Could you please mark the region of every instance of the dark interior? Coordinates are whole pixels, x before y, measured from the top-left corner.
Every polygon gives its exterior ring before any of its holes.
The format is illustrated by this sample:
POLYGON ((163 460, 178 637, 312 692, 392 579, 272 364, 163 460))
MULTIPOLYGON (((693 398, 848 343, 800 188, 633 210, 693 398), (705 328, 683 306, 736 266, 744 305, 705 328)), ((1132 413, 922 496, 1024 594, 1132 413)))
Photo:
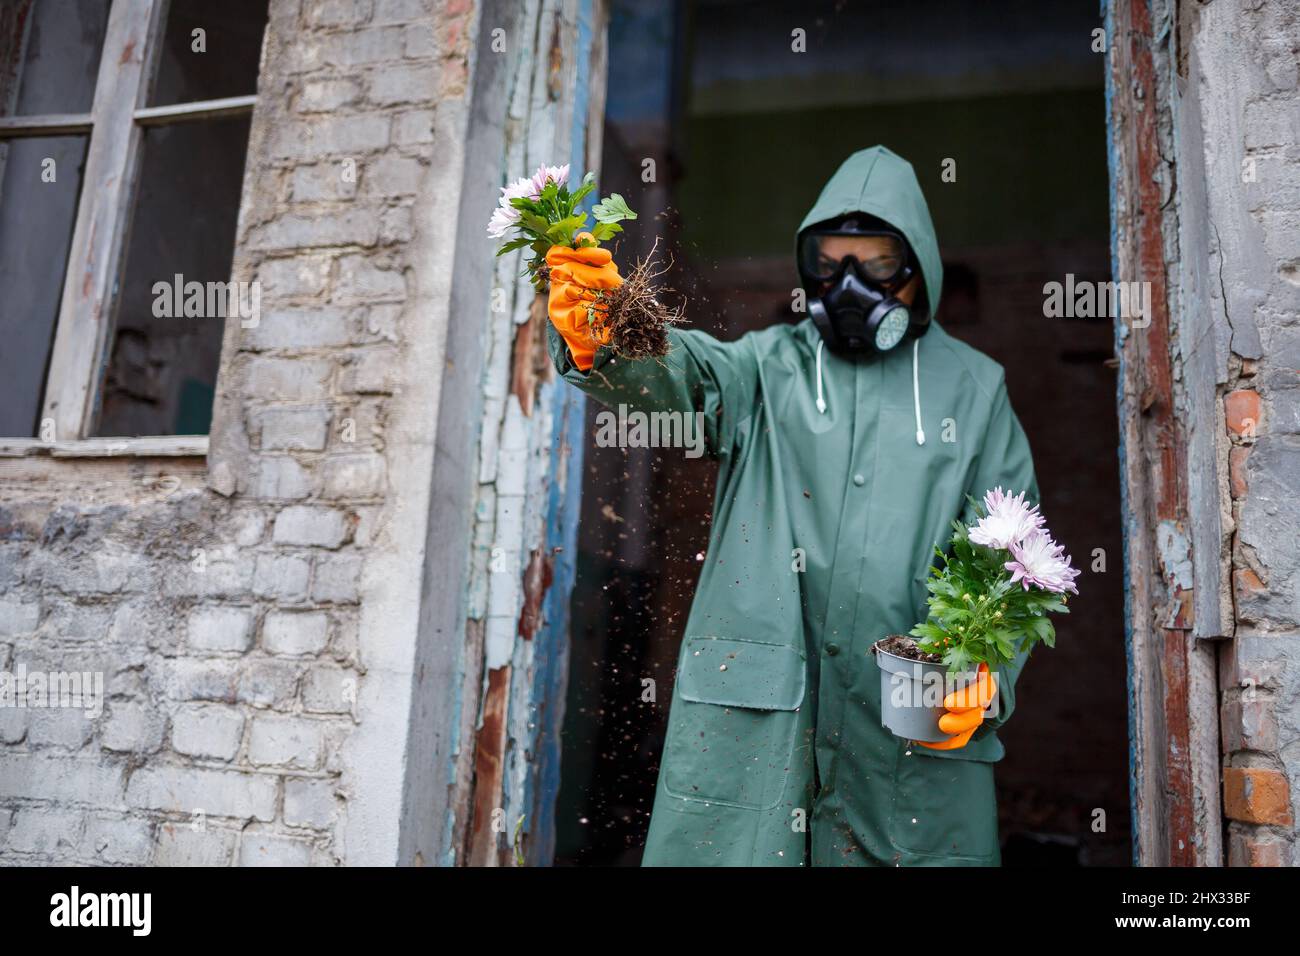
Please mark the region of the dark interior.
MULTIPOLYGON (((140 166, 112 339, 101 397, 97 433, 106 436, 205 434, 209 431, 227 309, 220 296, 203 295, 202 315, 176 314, 175 304, 190 298, 161 291, 159 284, 186 289, 193 283, 226 283, 230 277, 250 122, 247 115, 184 122, 147 128, 142 133, 140 166), (171 300, 172 308, 158 308, 159 294, 171 300)), ((196 6, 172 3, 163 29, 148 101, 154 107, 256 94, 261 42, 268 15, 268 0, 227 0, 221 17, 212 17, 196 6)))
MULTIPOLYGON (((688 322, 728 340, 775 322, 792 321, 793 231, 829 175, 850 152, 880 142, 913 162, 930 205, 944 259, 945 287, 938 322, 1005 366, 1010 395, 1034 451, 1044 513, 1083 573, 1071 616, 1058 620, 1058 648, 1036 652, 1020 678, 1017 716, 1001 733, 1008 753, 997 769, 1004 865, 1122 865, 1129 861, 1128 761, 1117 421, 1110 321, 1044 317, 1044 283, 1110 277, 1104 61, 1089 45, 1099 14, 1090 0, 1014 0, 990 17, 987 4, 949 0, 883 3, 665 2, 615 0, 610 31, 610 64, 601 192, 620 191, 642 216, 614 251, 619 262, 632 262, 660 235, 676 259, 672 283, 686 295, 688 322), (791 50, 794 29, 805 30, 806 53, 791 50), (942 180, 946 160, 955 160, 956 181, 942 180)), ((598 405, 590 403, 557 831, 558 865, 636 865, 647 826, 669 704, 675 659, 709 527, 715 466, 671 450, 600 448, 591 439, 598 405), (644 678, 655 680, 655 700, 645 700, 644 678)))

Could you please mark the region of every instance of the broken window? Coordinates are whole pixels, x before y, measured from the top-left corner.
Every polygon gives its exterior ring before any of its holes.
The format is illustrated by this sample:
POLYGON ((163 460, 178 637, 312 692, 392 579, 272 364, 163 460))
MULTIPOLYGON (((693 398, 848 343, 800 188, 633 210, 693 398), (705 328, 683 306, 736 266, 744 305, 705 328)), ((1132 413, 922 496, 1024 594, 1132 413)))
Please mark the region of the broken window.
POLYGON ((82 184, 96 74, 107 21, 109 0, 81 0, 70 16, 56 4, 17 0, 0 5, 0 160, 0 358, 0 437, 36 437, 64 278, 82 184))
POLYGON ((14 0, 0 10, 0 281, 0 342, 0 436, 68 440, 89 437, 200 434, 208 430, 225 317, 239 201, 268 0, 229 0, 217 6, 147 0, 70 0, 66 3, 14 0), (195 285, 206 290, 200 311, 173 307, 195 285))

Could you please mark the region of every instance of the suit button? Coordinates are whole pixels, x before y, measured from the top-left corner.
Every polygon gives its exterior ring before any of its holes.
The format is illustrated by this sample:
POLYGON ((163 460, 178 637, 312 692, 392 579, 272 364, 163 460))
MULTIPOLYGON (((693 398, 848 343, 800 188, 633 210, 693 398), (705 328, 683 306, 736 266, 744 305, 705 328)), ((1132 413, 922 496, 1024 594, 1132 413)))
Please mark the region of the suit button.
POLYGON ((860 473, 854 475, 852 479, 855 485, 860 487, 865 484, 865 477, 860 473))
POLYGON ((825 647, 825 651, 828 656, 836 656, 840 650, 837 644, 833 643, 828 643, 825 647))

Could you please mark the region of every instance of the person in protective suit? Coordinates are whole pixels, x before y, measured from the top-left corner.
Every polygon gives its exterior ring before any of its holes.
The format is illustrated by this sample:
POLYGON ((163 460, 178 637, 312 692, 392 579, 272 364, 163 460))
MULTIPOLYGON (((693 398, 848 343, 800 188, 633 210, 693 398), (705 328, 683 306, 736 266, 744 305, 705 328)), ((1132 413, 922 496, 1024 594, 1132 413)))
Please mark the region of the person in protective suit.
POLYGON ((986 720, 978 701, 946 699, 945 742, 923 747, 894 736, 880 724, 880 681, 870 647, 887 634, 906 633, 926 615, 926 579, 936 544, 948 541, 953 519, 968 516, 967 500, 997 486, 1038 495, 1028 443, 1008 400, 1001 366, 947 334, 933 318, 940 304, 942 268, 928 207, 910 164, 880 145, 854 153, 835 173, 797 231, 796 249, 809 317, 722 342, 701 331, 673 329, 665 359, 628 361, 593 339, 586 313, 598 292, 622 282, 608 249, 550 249, 550 351, 559 374, 603 403, 651 412, 703 413, 706 449, 720 464, 708 550, 683 638, 643 865, 996 865, 1000 860, 992 766, 1004 753, 995 730, 1012 715, 1021 657, 995 675, 999 707, 986 720))

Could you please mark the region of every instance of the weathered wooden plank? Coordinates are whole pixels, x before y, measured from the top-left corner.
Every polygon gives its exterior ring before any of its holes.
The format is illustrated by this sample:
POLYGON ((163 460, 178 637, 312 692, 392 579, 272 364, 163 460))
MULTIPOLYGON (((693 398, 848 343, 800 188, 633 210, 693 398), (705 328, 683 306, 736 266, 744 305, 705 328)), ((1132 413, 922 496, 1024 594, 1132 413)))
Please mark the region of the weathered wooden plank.
POLYGON ((1192 790, 1191 801, 1196 863, 1217 866, 1225 860, 1222 820, 1220 705, 1216 642, 1232 634, 1231 575, 1231 540, 1223 524, 1221 495, 1227 484, 1227 451, 1218 386, 1228 378, 1228 344, 1232 337, 1222 297, 1215 294, 1220 272, 1211 260, 1209 239, 1214 230, 1207 180, 1206 150, 1233 151, 1229 143, 1208 143, 1201 118, 1206 90, 1190 18, 1198 15, 1190 4, 1178 8, 1179 27, 1174 33, 1175 42, 1186 47, 1175 50, 1175 74, 1170 83, 1177 162, 1177 313, 1179 317, 1178 351, 1182 366, 1183 404, 1186 410, 1187 510, 1190 517, 1191 628, 1187 633, 1188 742, 1192 790))
MULTIPOLYGON (((1185 865, 1216 863, 1220 854, 1219 819, 1205 812, 1218 798, 1206 792, 1206 761, 1217 761, 1217 747, 1204 731, 1207 656, 1195 643, 1198 580, 1189 499, 1188 432, 1183 413, 1188 397, 1181 381, 1183 338, 1193 326, 1181 322, 1177 258, 1178 207, 1173 163, 1172 72, 1167 21, 1154 22, 1147 0, 1123 0, 1107 9, 1111 54, 1107 87, 1112 129, 1112 202, 1115 279, 1151 283, 1150 313, 1142 323, 1117 318, 1117 343, 1121 358, 1119 400, 1124 498, 1135 856, 1139 863, 1185 865)), ((1164 4, 1157 4, 1159 17, 1170 13, 1164 4)), ((1214 706, 1212 693, 1208 705, 1212 721, 1214 706)))
POLYGON ((38 137, 88 133, 92 130, 93 122, 92 114, 55 114, 36 116, 16 116, 0 117, 0 139, 12 139, 26 137, 38 137))
MULTIPOLYGON (((1171 85, 1177 141, 1188 148, 1179 149, 1177 174, 1179 308, 1181 320, 1177 348, 1182 360, 1187 424, 1188 509, 1196 518, 1190 526, 1195 594, 1191 637, 1214 640, 1223 637, 1230 608, 1224 609, 1230 557, 1226 549, 1220 512, 1220 485, 1226 481, 1226 454, 1220 461, 1219 446, 1223 435, 1216 384, 1227 379, 1227 356, 1219 344, 1228 338, 1219 327, 1227 323, 1211 304, 1216 298, 1211 291, 1209 237, 1212 231, 1203 147, 1205 140, 1201 120, 1201 84, 1181 81, 1171 85)), ((1194 49, 1186 51, 1190 76, 1199 74, 1199 59, 1194 49)))
POLYGON ((139 0, 111 5, 92 110, 94 128, 88 149, 85 177, 71 246, 42 414, 43 420, 52 420, 58 441, 87 437, 93 428, 95 398, 112 321, 112 302, 134 188, 140 133, 132 115, 143 102, 147 75, 146 58, 159 27, 162 0, 139 0))
POLYGON ((257 101, 257 95, 249 95, 210 100, 135 109, 134 118, 140 126, 157 126, 234 116, 251 115, 257 101))
POLYGON ((159 436, 136 438, 99 438, 47 443, 37 439, 0 439, 0 457, 24 457, 46 455, 57 458, 152 457, 206 457, 208 450, 208 436, 159 436))
MULTIPOLYGON (((471 862, 488 858, 480 841, 494 839, 499 861, 515 862, 516 826, 520 853, 528 863, 548 863, 553 852, 553 806, 559 787, 559 729, 567 680, 568 598, 571 591, 580 483, 582 399, 556 379, 546 349, 545 303, 522 275, 519 253, 498 259, 496 299, 507 307, 491 315, 488 361, 483 381, 483 413, 469 607, 482 615, 484 665, 490 675, 509 668, 511 676, 503 704, 493 697, 502 691, 489 681, 480 710, 483 716, 475 743, 474 815, 466 855, 471 862), (476 821, 489 806, 501 812, 509 833, 485 834, 476 821), (504 705, 504 737, 486 718, 504 705)), ((588 97, 594 86, 603 103, 604 70, 590 74, 591 48, 604 40, 605 6, 590 0, 535 0, 522 6, 516 29, 519 42, 507 117, 502 179, 514 178, 543 164, 570 163, 575 177, 591 165, 586 133, 592 119, 588 97)))
POLYGON ((499 195, 506 113, 517 43, 518 4, 500 0, 485 0, 466 11, 461 21, 468 44, 468 91, 463 111, 439 108, 434 136, 459 143, 445 162, 460 170, 447 334, 439 387, 438 416, 425 553, 432 557, 424 563, 418 665, 425 708, 416 717, 407 769, 403 812, 408 818, 402 860, 442 865, 465 865, 469 856, 475 795, 476 735, 484 693, 487 591, 491 539, 489 533, 495 502, 478 485, 480 431, 485 420, 482 388, 493 302, 494 257, 483 229, 499 195), (502 29, 510 40, 507 54, 492 51, 494 29, 502 29))
MULTIPOLYGON (((542 626, 535 637, 530 735, 527 740, 534 767, 525 801, 528 808, 525 856, 528 865, 550 865, 555 850, 555 810, 561 783, 561 738, 568 686, 570 635, 570 599, 575 581, 584 451, 585 395, 561 382, 550 383, 542 391, 552 405, 551 481, 548 490, 544 546, 540 553, 545 568, 534 584, 544 594, 542 626)), ((572 111, 569 161, 575 170, 587 169, 600 174, 600 144, 603 129, 607 64, 605 55, 609 9, 604 0, 583 0, 576 9, 575 93, 572 111)), ((526 598, 537 597, 526 581, 526 598)), ((553 375, 548 362, 548 382, 553 375)))

